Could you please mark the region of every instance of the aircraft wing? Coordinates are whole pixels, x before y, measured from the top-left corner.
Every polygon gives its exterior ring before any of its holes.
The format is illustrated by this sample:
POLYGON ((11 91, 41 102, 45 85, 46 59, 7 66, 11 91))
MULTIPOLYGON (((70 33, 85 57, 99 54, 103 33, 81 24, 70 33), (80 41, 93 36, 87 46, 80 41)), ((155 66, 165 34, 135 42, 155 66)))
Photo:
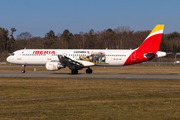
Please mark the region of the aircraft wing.
POLYGON ((94 63, 88 61, 80 60, 74 60, 64 55, 58 55, 58 58, 61 64, 65 67, 66 66, 71 67, 72 66, 85 68, 83 67, 89 67, 95 65, 94 63))

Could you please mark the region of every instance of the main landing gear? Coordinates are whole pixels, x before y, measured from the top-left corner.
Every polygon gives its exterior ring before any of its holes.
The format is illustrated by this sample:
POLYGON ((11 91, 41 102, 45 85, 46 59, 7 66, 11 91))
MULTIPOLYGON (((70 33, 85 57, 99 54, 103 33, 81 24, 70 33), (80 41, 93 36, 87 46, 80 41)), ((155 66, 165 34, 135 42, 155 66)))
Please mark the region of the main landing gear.
POLYGON ((92 69, 88 68, 86 71, 87 74, 91 74, 92 73, 92 69))
MULTIPOLYGON (((71 72, 71 74, 78 74, 78 70, 76 69, 72 69, 71 72)), ((87 74, 91 74, 92 73, 92 69, 88 68, 86 71, 87 74)))
POLYGON ((78 70, 76 69, 72 69, 71 72, 73 74, 78 74, 78 70))
POLYGON ((25 69, 26 65, 22 65, 22 69, 21 72, 24 73, 25 73, 25 69))

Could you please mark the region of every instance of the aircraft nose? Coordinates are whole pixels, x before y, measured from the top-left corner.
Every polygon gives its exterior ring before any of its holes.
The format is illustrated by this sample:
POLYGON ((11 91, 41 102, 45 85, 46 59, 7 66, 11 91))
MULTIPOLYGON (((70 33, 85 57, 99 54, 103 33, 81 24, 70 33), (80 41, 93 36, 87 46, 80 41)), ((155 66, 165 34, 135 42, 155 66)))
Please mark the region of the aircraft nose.
POLYGON ((6 59, 7 62, 9 62, 9 55, 6 59))
POLYGON ((13 58, 9 56, 6 58, 6 60, 9 64, 10 63, 12 62, 13 58))

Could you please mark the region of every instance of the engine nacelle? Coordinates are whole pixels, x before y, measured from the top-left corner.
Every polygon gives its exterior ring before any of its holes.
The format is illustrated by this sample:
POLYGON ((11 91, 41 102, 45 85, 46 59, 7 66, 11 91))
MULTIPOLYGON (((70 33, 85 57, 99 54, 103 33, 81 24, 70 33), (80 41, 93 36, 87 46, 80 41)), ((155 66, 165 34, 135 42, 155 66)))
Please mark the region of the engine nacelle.
POLYGON ((46 69, 52 71, 60 70, 61 67, 62 69, 62 66, 60 62, 47 62, 46 65, 46 69))

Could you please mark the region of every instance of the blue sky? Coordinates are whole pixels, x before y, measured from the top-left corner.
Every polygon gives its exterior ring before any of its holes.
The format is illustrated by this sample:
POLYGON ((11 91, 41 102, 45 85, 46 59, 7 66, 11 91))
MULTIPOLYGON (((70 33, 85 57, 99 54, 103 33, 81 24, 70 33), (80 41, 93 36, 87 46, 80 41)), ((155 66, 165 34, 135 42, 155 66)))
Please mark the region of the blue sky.
POLYGON ((56 33, 54 34, 62 33, 66 29, 67 29, 74 34, 82 32, 88 32, 92 28, 95 32, 104 30, 110 28, 114 30, 115 28, 123 26, 129 26, 131 30, 137 31, 152 30, 156 24, 165 24, 165 28, 164 33, 170 33, 175 31, 180 32, 180 0, 0 0, 0 27, 5 28, 9 30, 14 26, 17 30, 14 35, 15 37, 22 32, 30 32, 34 36, 39 36, 44 37, 46 33, 52 30, 56 33))

